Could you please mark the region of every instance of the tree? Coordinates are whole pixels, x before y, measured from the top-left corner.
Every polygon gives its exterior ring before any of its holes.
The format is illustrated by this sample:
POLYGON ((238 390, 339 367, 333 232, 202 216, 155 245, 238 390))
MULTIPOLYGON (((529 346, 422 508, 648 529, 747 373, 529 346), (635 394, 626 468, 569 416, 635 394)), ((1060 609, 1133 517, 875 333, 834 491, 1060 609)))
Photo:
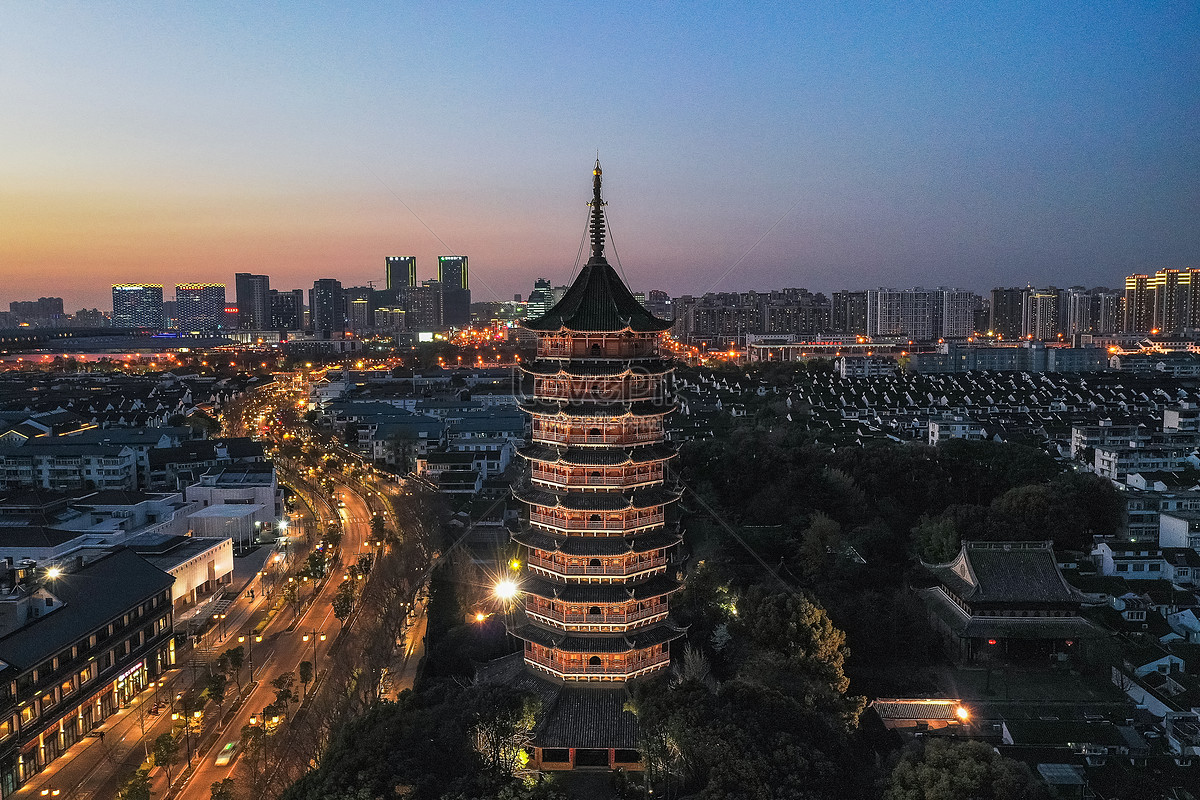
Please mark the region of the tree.
POLYGON ((222 673, 218 672, 210 676, 206 683, 205 693, 219 707, 223 705, 227 689, 228 678, 222 673))
POLYGON ((936 564, 949 562, 956 557, 960 549, 959 535, 953 521, 942 517, 932 518, 924 514, 917 526, 912 530, 921 558, 930 563, 936 564))
POLYGON ((151 800, 150 784, 147 771, 143 769, 139 769, 128 779, 118 792, 118 800, 151 800))
POLYGON ((891 773, 885 800, 956 800, 961 797, 976 800, 1041 800, 1048 796, 1040 782, 1035 780, 1026 764, 998 755, 990 745, 976 741, 955 742, 939 739, 928 739, 923 748, 919 745, 906 752, 891 773))
POLYGON ((328 547, 335 549, 339 547, 343 537, 343 532, 340 526, 336 524, 331 524, 325 534, 324 540, 328 547))
POLYGON ((823 573, 832 562, 841 546, 841 525, 825 513, 817 512, 813 517, 801 540, 799 551, 805 576, 812 578, 823 573))
POLYGON ((282 703, 285 711, 285 713, 291 701, 295 699, 293 688, 295 677, 292 672, 288 671, 282 673, 271 682, 276 691, 276 703, 282 703))
POLYGON ((210 788, 211 792, 211 800, 234 800, 233 790, 236 782, 231 778, 226 778, 220 781, 212 783, 210 788))
POLYGON ((471 698, 476 709, 474 725, 472 731, 476 752, 482 757, 484 765, 498 774, 515 778, 524 770, 526 762, 525 752, 532 740, 532 735, 540 708, 540 702, 534 697, 524 697, 504 688, 489 686, 476 687, 476 695, 471 698))
POLYGON ((299 679, 302 684, 303 695, 307 696, 307 685, 313 680, 313 664, 309 661, 301 661, 298 667, 299 679))
POLYGON ((164 768, 167 776, 167 785, 171 786, 171 768, 178 760, 179 745, 170 733, 163 733, 154 740, 153 752, 155 764, 164 768))
POLYGON ((298 615, 299 611, 299 594, 298 587, 292 578, 289 582, 283 585, 281 594, 284 602, 292 606, 294 614, 298 615))
POLYGON ((332 602, 332 608, 337 619, 344 625, 353 609, 354 601, 354 581, 346 580, 339 587, 332 602))
POLYGON ((225 650, 222 655, 233 671, 236 682, 240 693, 241 689, 240 676, 240 671, 245 661, 245 648, 241 645, 225 650))
POLYGON ((386 531, 386 522, 383 516, 377 514, 371 517, 371 531, 372 539, 377 540, 381 540, 385 537, 386 531))
POLYGON ((845 730, 853 729, 865 704, 864 699, 844 697, 850 683, 844 672, 845 660, 849 653, 843 632, 834 626, 825 610, 803 594, 769 593, 757 586, 746 594, 735 622, 731 626, 735 636, 746 637, 751 648, 738 675, 745 680, 764 686, 785 685, 791 693, 805 695, 807 704, 815 711, 836 717, 845 730))

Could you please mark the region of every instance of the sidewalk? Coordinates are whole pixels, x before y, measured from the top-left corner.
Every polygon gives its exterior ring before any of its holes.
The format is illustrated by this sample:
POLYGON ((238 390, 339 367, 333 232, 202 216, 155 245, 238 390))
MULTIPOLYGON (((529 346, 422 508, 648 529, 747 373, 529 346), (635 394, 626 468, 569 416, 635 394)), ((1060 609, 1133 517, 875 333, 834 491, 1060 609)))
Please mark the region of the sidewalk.
MULTIPOLYGON (((176 695, 188 689, 202 690, 209 674, 197 664, 210 661, 226 649, 237 646, 237 637, 252 629, 253 620, 266 615, 265 596, 259 592, 251 602, 244 590, 275 551, 273 547, 262 547, 248 559, 235 559, 235 581, 228 589, 233 593, 226 619, 208 629, 194 647, 185 646, 176 651, 176 664, 161 676, 164 686, 145 689, 128 705, 108 717, 92 732, 64 752, 11 796, 15 798, 40 798, 42 790, 57 791, 64 800, 108 799, 114 797, 125 780, 144 762, 156 736, 172 731, 171 706, 176 695), (158 713, 151 712, 157 699, 163 706, 158 713), (245 580, 239 583, 239 572, 245 580)), ((206 614, 213 613, 214 599, 209 598, 180 619, 203 619, 206 614)), ((186 759, 186 742, 180 740, 181 758, 186 759)), ((178 766, 173 769, 173 777, 180 775, 178 766)), ((165 771, 161 778, 165 788, 165 771)), ((193 751, 198 743, 193 739, 193 751)))

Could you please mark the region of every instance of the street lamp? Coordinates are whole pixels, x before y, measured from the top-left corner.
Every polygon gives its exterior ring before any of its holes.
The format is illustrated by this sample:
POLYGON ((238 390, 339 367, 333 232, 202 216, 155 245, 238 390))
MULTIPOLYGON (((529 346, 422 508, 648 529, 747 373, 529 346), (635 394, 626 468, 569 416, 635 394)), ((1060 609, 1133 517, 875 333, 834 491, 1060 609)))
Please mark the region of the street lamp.
POLYGON ((314 671, 316 670, 317 658, 317 647, 318 637, 321 642, 325 642, 328 636, 324 633, 318 633, 317 631, 305 632, 303 638, 303 642, 309 642, 311 637, 313 648, 313 659, 314 671))
POLYGON ((220 627, 221 639, 225 639, 225 625, 224 621, 227 617, 227 613, 218 613, 213 616, 213 619, 216 620, 220 627))
POLYGON ((239 635, 238 640, 239 644, 246 643, 248 647, 249 681, 253 683, 254 664, 253 663, 253 643, 257 642, 261 643, 262 639, 262 635, 239 635))

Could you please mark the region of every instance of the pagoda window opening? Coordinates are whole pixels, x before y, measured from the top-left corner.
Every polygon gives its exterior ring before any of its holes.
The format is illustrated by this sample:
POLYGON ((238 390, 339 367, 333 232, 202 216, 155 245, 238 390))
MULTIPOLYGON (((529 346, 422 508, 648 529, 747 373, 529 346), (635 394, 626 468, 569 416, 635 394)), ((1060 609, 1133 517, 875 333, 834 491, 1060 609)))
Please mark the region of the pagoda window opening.
POLYGON ((590 346, 590 354, 593 356, 598 356, 602 355, 602 349, 600 343, 595 343, 590 346))
POLYGON ((602 521, 601 515, 597 514, 592 514, 589 518, 589 522, 594 523, 598 523, 602 521))
POLYGON ((597 558, 594 558, 589 561, 589 566, 593 567, 597 567, 597 568, 602 566, 601 560, 597 558))
POLYGON ((588 613, 589 616, 601 616, 603 612, 600 606, 593 606, 589 608, 588 613))
POLYGON ((591 667, 600 667, 602 662, 600 656, 592 656, 589 658, 588 665, 591 667))

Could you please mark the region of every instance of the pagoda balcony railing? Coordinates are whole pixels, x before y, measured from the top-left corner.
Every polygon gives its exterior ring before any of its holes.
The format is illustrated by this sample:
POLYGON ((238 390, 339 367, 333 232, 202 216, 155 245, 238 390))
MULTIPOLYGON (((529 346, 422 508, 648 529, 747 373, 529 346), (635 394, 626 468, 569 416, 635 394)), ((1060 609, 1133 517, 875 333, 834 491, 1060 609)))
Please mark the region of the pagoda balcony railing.
POLYGON ((581 663, 562 662, 556 659, 525 652, 524 657, 527 662, 545 667, 559 674, 567 675, 582 674, 600 674, 629 675, 646 671, 655 667, 669 663, 670 659, 669 653, 658 653, 649 658, 639 660, 629 663, 615 663, 596 665, 581 663))
POLYGON ((663 513, 645 515, 618 520, 602 520, 568 519, 535 512, 531 512, 529 518, 531 523, 563 530, 606 530, 621 531, 658 524, 664 521, 663 513))
POLYGON ((536 353, 540 357, 565 358, 620 358, 641 359, 660 356, 660 349, 656 341, 644 340, 626 343, 607 341, 585 341, 581 340, 567 341, 551 341, 541 340, 536 353), (599 349, 593 349, 592 344, 600 344, 599 349))
POLYGON ((626 624, 643 620, 651 617, 664 616, 668 613, 668 608, 664 605, 656 608, 643 609, 623 614, 590 614, 568 613, 544 607, 526 607, 526 613, 531 616, 541 617, 565 624, 584 624, 593 625, 626 624))
POLYGON ((589 434, 571 433, 566 431, 542 430, 535 426, 533 430, 533 441, 566 444, 602 445, 623 445, 649 443, 657 442, 665 438, 662 429, 653 429, 641 431, 624 431, 607 434, 589 434))
POLYGON ((577 400, 587 402, 620 402, 654 400, 664 401, 667 394, 663 391, 632 389, 618 385, 607 387, 572 387, 566 386, 558 387, 542 385, 535 388, 533 396, 540 399, 556 399, 577 400))
POLYGON ((568 575, 620 576, 638 573, 650 569, 663 566, 668 562, 668 557, 664 555, 649 560, 629 563, 611 563, 603 566, 569 565, 560 563, 531 554, 526 562, 532 567, 542 568, 559 574, 568 575))
POLYGON ((661 472, 645 474, 614 476, 572 475, 535 468, 531 472, 531 479, 566 487, 575 486, 634 486, 663 481, 665 476, 661 472))

